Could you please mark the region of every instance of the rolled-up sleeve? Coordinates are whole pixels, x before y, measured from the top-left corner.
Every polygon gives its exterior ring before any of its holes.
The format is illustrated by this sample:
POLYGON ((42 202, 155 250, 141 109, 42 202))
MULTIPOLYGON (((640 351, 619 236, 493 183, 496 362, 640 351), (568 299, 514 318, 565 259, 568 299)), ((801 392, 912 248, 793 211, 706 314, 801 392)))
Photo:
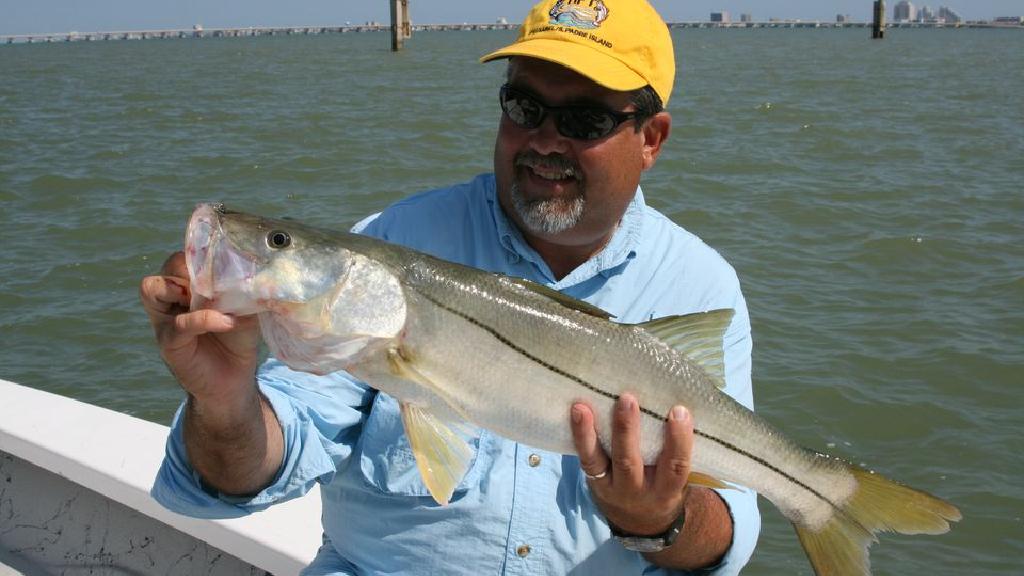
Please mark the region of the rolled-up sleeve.
POLYGON ((708 572, 717 576, 731 576, 740 574, 741 569, 747 564, 755 548, 760 530, 761 520, 757 505, 757 495, 754 491, 744 487, 727 490, 718 490, 718 494, 722 497, 728 507, 733 520, 734 527, 732 544, 720 564, 708 572))
POLYGON ((221 494, 205 485, 188 460, 182 432, 183 404, 176 413, 166 445, 165 457, 151 492, 152 496, 166 508, 185 515, 204 518, 226 518, 242 516, 306 493, 317 482, 330 482, 337 470, 347 464, 374 396, 372 389, 343 372, 320 376, 294 371, 275 359, 270 359, 260 369, 257 378, 260 390, 272 407, 282 428, 284 440, 284 452, 282 466, 272 484, 255 495, 240 497, 221 494))

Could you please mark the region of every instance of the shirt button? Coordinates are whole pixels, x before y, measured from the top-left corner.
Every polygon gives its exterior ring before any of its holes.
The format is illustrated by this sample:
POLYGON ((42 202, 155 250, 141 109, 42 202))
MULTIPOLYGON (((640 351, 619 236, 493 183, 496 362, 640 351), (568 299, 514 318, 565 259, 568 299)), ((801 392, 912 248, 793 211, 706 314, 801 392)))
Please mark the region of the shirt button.
POLYGON ((524 558, 529 555, 531 551, 531 547, 528 545, 520 545, 516 550, 517 555, 524 558))
POLYGON ((540 465, 541 461, 541 457, 536 454, 531 454, 528 458, 528 462, 531 467, 536 467, 540 465))

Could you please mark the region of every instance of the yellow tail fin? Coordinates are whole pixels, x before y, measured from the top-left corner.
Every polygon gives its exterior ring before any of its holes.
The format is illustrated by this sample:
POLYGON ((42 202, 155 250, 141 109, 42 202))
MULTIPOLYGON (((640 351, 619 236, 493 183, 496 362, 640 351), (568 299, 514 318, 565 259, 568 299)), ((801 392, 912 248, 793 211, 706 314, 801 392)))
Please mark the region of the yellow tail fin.
POLYGON ((823 527, 817 530, 794 525, 800 541, 817 576, 871 576, 868 546, 877 540, 875 536, 876 532, 896 532, 906 534, 940 534, 949 531, 949 523, 961 520, 961 514, 956 507, 932 495, 900 484, 872 472, 857 468, 850 468, 857 481, 857 488, 852 496, 823 527))

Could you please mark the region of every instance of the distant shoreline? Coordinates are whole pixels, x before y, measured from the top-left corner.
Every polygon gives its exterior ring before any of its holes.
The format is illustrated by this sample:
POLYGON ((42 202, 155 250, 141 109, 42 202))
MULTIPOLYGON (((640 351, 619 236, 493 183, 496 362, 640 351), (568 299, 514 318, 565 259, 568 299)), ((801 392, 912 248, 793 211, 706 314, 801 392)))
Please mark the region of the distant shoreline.
MULTIPOLYGON (((206 28, 199 26, 188 29, 171 29, 44 33, 11 35, 0 35, 0 44, 107 41, 112 40, 140 40, 157 39, 243 37, 287 35, 309 35, 390 31, 390 25, 371 23, 362 25, 320 26, 256 27, 206 28)), ((872 22, 831 22, 792 20, 745 22, 668 22, 669 28, 730 29, 816 29, 871 28, 872 22)), ((987 21, 972 21, 952 24, 906 22, 886 23, 886 29, 1024 29, 1024 24, 1011 24, 987 21)), ((445 24, 413 25, 413 32, 494 30, 518 30, 519 24, 445 24)))

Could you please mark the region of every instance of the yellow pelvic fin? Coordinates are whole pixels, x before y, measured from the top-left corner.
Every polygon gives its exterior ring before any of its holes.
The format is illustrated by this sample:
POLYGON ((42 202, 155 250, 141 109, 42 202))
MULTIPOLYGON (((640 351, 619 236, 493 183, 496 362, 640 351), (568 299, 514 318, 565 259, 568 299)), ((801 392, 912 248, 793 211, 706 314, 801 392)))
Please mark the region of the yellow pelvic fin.
POLYGON ((465 474, 474 456, 474 451, 467 441, 454 432, 449 425, 432 414, 415 406, 404 403, 401 406, 401 414, 405 430, 414 454, 421 477, 435 501, 442 505, 448 504, 457 485, 465 474))
POLYGON ((884 531, 908 534, 940 534, 949 531, 949 523, 961 520, 961 513, 955 506, 929 494, 903 485, 866 470, 850 468, 857 481, 857 487, 850 499, 821 527, 816 530, 794 524, 797 534, 817 576, 871 576, 868 546, 877 540, 874 534, 884 531))
MULTIPOLYGON (((453 428, 468 435, 469 427, 464 421, 452 422, 441 418, 429 411, 404 401, 401 405, 401 414, 405 431, 410 443, 422 479, 435 501, 442 505, 448 505, 455 489, 467 471, 475 455, 474 450, 464 437, 459 435, 453 428)), ((392 371, 396 376, 419 384, 430 390, 437 389, 409 360, 403 350, 394 348, 389 351, 388 360, 392 371)))

